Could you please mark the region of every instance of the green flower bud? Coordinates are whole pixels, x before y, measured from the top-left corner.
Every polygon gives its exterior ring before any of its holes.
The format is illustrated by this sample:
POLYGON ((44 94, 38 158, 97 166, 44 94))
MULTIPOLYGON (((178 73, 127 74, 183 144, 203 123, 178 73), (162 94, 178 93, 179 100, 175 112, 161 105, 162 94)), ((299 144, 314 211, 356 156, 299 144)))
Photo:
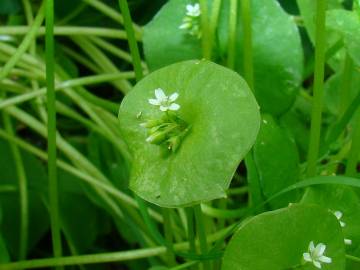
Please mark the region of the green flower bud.
POLYGON ((163 120, 161 119, 157 119, 153 120, 149 120, 140 124, 141 127, 150 128, 158 126, 162 124, 163 122, 163 120))

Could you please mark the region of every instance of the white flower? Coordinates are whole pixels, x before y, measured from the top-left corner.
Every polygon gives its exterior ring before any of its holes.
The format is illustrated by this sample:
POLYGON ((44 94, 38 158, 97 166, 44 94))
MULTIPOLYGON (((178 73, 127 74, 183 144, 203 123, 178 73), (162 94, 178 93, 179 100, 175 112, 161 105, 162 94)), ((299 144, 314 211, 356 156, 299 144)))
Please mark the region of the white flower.
POLYGON ((330 257, 324 256, 325 248, 326 250, 326 245, 325 245, 322 243, 317 244, 315 248, 314 243, 312 240, 309 244, 308 251, 309 252, 303 253, 303 257, 306 262, 314 263, 313 264, 314 266, 320 269, 321 269, 322 265, 320 264, 325 263, 327 263, 328 264, 332 262, 332 259, 330 257))
POLYGON ((193 5, 190 4, 186 5, 186 11, 187 9, 186 15, 192 17, 196 17, 200 16, 201 12, 199 3, 197 3, 193 5))
POLYGON ((344 241, 345 245, 352 245, 352 240, 350 239, 346 239, 345 237, 344 241))
POLYGON ((344 214, 340 211, 336 211, 332 213, 335 215, 339 222, 341 226, 341 227, 345 227, 346 225, 346 223, 342 221, 341 220, 341 219, 343 215, 344 214))
POLYGON ((197 3, 193 5, 190 4, 186 5, 186 12, 185 16, 182 21, 182 23, 179 27, 179 29, 187 30, 188 34, 192 36, 194 36, 198 38, 202 38, 201 37, 200 18, 201 12, 199 3, 197 3))
POLYGON ((180 105, 173 102, 178 98, 179 94, 176 92, 174 93, 169 96, 167 96, 161 88, 157 88, 156 90, 155 88, 155 95, 156 99, 150 99, 148 100, 151 105, 159 106, 160 108, 160 110, 165 112, 169 110, 175 111, 180 109, 180 105))

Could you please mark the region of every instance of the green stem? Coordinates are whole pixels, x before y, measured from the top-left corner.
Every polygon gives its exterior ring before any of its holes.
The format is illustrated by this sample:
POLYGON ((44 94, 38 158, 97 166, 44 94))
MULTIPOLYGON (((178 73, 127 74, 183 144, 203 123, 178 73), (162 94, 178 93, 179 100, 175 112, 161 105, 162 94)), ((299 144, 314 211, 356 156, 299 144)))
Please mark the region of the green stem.
MULTIPOLYGON (((118 30, 110 28, 96 27, 74 26, 56 26, 54 29, 54 35, 63 36, 98 36, 105 37, 113 39, 123 39, 123 40, 127 39, 126 32, 122 30, 118 30)), ((24 35, 28 33, 31 28, 28 26, 2 26, 0 29, 0 35, 24 35)), ((45 35, 45 27, 40 27, 36 33, 37 36, 45 35)))
POLYGON ((347 125, 355 114, 357 109, 360 103, 360 91, 355 98, 352 101, 342 116, 328 131, 325 138, 325 146, 328 147, 339 138, 339 137, 345 129, 347 125))
POLYGON ((341 79, 340 87, 339 91, 340 95, 340 116, 342 116, 348 106, 350 97, 351 85, 352 78, 353 68, 351 57, 347 54, 346 53, 341 79))
POLYGON ((0 80, 1 80, 7 76, 12 68, 14 67, 21 57, 24 54, 31 44, 31 43, 35 37, 38 30, 43 21, 44 17, 44 2, 43 2, 38 12, 38 14, 30 28, 28 28, 28 33, 27 31, 26 35, 16 51, 14 55, 12 55, 10 59, 8 61, 0 70, 0 80))
MULTIPOLYGON (((15 143, 10 142, 11 149, 14 159, 18 180, 19 201, 20 207, 20 222, 19 245, 19 257, 18 255, 19 260, 25 260, 27 252, 28 236, 28 223, 29 219, 28 204, 28 200, 27 179, 22 158, 19 149, 15 143)), ((4 126, 6 131, 10 136, 14 136, 14 132, 10 117, 5 113, 3 115, 4 126)))
POLYGON ((228 51, 227 66, 231 69, 233 69, 235 65, 236 43, 236 31, 237 19, 238 7, 237 9, 238 1, 236 0, 230 0, 230 8, 229 13, 230 11, 229 20, 229 30, 228 47, 228 51))
MULTIPOLYGON (((97 179, 82 169, 78 169, 59 159, 57 161, 57 166, 60 168, 77 177, 81 180, 87 183, 103 190, 107 192, 113 196, 117 199, 131 206, 136 208, 137 204, 135 200, 131 197, 122 192, 108 184, 101 181, 102 180, 97 179)), ((16 137, 12 136, 0 129, 0 137, 1 137, 15 143, 17 145, 24 150, 32 154, 45 161, 49 160, 48 159, 47 153, 16 137)), ((149 211, 150 216, 159 222, 162 222, 162 218, 159 214, 152 210, 149 211)))
POLYGON ((85 9, 86 5, 85 3, 81 3, 73 10, 59 21, 57 21, 57 25, 64 25, 66 24, 80 14, 85 9))
MULTIPOLYGON (((90 58, 101 67, 102 72, 107 73, 112 73, 121 72, 118 68, 104 52, 99 49, 93 44, 92 44, 88 38, 78 36, 78 37, 73 36, 72 39, 80 48, 86 52, 90 58)), ((132 89, 132 85, 126 80, 121 80, 117 81, 111 81, 114 86, 125 94, 127 93, 132 89)))
POLYGON ((215 40, 215 36, 216 28, 218 24, 218 20, 220 11, 221 4, 221 0, 214 0, 212 4, 212 8, 210 20, 209 25, 209 38, 208 36, 209 43, 208 48, 209 46, 209 53, 208 51, 209 56, 208 57, 210 61, 212 59, 213 45, 215 40))
MULTIPOLYGON (((196 205, 195 207, 194 205, 194 213, 196 222, 196 226, 199 240, 200 246, 200 250, 202 255, 203 255, 207 254, 208 250, 207 239, 206 231, 205 230, 205 226, 203 218, 202 210, 200 205, 196 205)), ((205 260, 203 263, 204 270, 206 270, 210 269, 210 262, 209 262, 205 260)))
POLYGON ((173 266, 176 265, 175 254, 174 255, 173 244, 173 237, 171 219, 171 209, 163 208, 162 211, 164 223, 164 231, 165 239, 167 243, 168 249, 168 251, 166 255, 168 263, 169 266, 173 266))
POLYGON ((310 138, 307 162, 307 176, 310 177, 316 175, 317 162, 319 151, 321 128, 323 98, 324 71, 325 57, 326 35, 325 23, 326 17, 326 12, 327 0, 319 0, 315 3, 317 4, 316 15, 316 29, 315 52, 315 68, 314 79, 313 100, 311 121, 310 138))
POLYGON ((189 267, 193 266, 199 263, 198 261, 189 261, 191 262, 187 262, 183 264, 170 268, 170 270, 176 270, 189 269, 189 267))
POLYGON ((65 46, 62 46, 62 50, 69 56, 71 57, 71 58, 95 73, 100 73, 102 72, 100 68, 85 56, 83 54, 79 53, 75 50, 65 46))
MULTIPOLYGON (((34 20, 32 12, 32 6, 30 2, 30 0, 23 0, 23 5, 26 18, 29 25, 32 24, 34 20)), ((43 99, 37 98, 34 104, 36 108, 35 108, 38 112, 43 121, 46 121, 47 114, 46 111, 44 104, 43 99)), ((31 55, 36 56, 36 38, 34 38, 30 45, 29 52, 31 55)), ((33 92, 39 89, 39 83, 36 79, 32 79, 31 82, 33 92)))
POLYGON ((196 252, 195 247, 195 233, 194 228, 195 230, 194 221, 194 213, 192 208, 186 208, 185 211, 186 211, 187 223, 187 230, 188 240, 190 244, 190 252, 194 253, 196 252))
MULTIPOLYGON (((133 72, 123 72, 125 73, 120 73, 104 74, 88 76, 80 78, 75 79, 71 79, 63 81, 57 84, 55 88, 56 91, 79 86, 91 85, 99 83, 105 82, 122 79, 133 78, 133 72)), ((38 90, 26 93, 3 100, 0 101, 0 109, 19 104, 23 102, 28 101, 34 98, 44 96, 47 92, 45 87, 38 90)), ((112 111, 116 110, 115 109, 115 104, 104 101, 102 99, 95 97, 91 94, 85 91, 81 91, 81 94, 94 104, 99 106, 104 107, 112 111)))
POLYGON ((244 77, 252 91, 255 92, 254 86, 253 69, 253 60, 252 43, 251 8, 251 0, 242 0, 241 2, 242 20, 244 36, 243 39, 244 43, 243 46, 243 57, 244 63, 243 61, 244 69, 244 77))
POLYGON ((143 76, 143 72, 142 70, 140 54, 135 36, 133 25, 131 18, 130 12, 128 6, 127 0, 119 0, 119 4, 121 12, 124 18, 124 26, 127 34, 128 42, 130 48, 130 52, 132 57, 134 69, 137 81, 141 80, 143 76))
POLYGON ((47 131, 48 145, 48 168, 49 190, 49 199, 51 231, 54 257, 57 258, 62 256, 62 251, 59 211, 58 200, 58 191, 57 170, 56 161, 57 157, 56 138, 56 113, 55 104, 56 100, 55 91, 55 80, 54 71, 55 67, 54 58, 54 33, 53 35, 54 27, 54 0, 46 0, 46 34, 45 38, 46 58, 46 76, 48 115, 47 113, 48 125, 47 131))
POLYGON ((210 31, 209 27, 208 8, 208 1, 206 0, 200 0, 199 3, 200 1, 201 17, 200 15, 201 23, 202 43, 203 57, 206 59, 210 60, 211 56, 211 46, 212 42, 210 40, 210 31))
POLYGON ((166 242, 160 233, 156 225, 151 218, 149 214, 148 208, 145 201, 142 198, 138 197, 135 193, 135 198, 138 204, 138 207, 140 211, 142 217, 147 227, 151 234, 151 235, 156 242, 161 245, 166 245, 166 242))
MULTIPOLYGON (((118 57, 123 60, 128 61, 126 62, 132 63, 132 58, 131 54, 124 50, 116 46, 102 38, 94 36, 89 37, 89 39, 96 45, 101 48, 118 57)), ((143 70, 147 68, 146 63, 144 62, 141 63, 143 70)))
POLYGON ((360 154, 360 108, 358 108, 354 123, 352 137, 350 153, 349 152, 348 158, 345 175, 351 177, 356 177, 357 173, 357 165, 359 160, 360 154))
MULTIPOLYGON (((343 48, 344 45, 343 40, 342 38, 338 38, 340 39, 329 48, 327 50, 325 54, 325 61, 329 60, 329 59, 336 54, 339 50, 343 48)), ((313 74, 314 70, 314 57, 312 57, 308 62, 305 67, 304 70, 303 80, 305 81, 307 79, 313 74)))
POLYGON ((14 185, 0 185, 0 193, 9 193, 18 192, 18 188, 14 185))
POLYGON ((346 259, 356 262, 360 263, 360 258, 358 257, 357 257, 350 255, 346 254, 346 259))
MULTIPOLYGON (((92 6, 105 15, 117 22, 121 24, 125 24, 124 23, 125 18, 114 9, 106 5, 100 1, 98 0, 83 0, 83 1, 92 6)), ((132 23, 137 37, 141 40, 141 36, 142 32, 141 27, 140 27, 134 23, 132 23)))
MULTIPOLYGON (((3 264, 0 267, 1 270, 6 270, 25 269, 50 267, 59 266, 87 264, 105 263, 136 260, 161 255, 167 253, 167 249, 164 245, 159 247, 148 248, 142 249, 116 252, 84 255, 63 257, 61 258, 37 259, 30 260, 3 264)), ((209 243, 217 241, 219 239, 223 238, 224 234, 226 234, 229 228, 226 228, 213 234, 209 235, 208 239, 209 243)), ((189 242, 182 242, 174 245, 174 249, 177 251, 184 251, 189 249, 189 242)))

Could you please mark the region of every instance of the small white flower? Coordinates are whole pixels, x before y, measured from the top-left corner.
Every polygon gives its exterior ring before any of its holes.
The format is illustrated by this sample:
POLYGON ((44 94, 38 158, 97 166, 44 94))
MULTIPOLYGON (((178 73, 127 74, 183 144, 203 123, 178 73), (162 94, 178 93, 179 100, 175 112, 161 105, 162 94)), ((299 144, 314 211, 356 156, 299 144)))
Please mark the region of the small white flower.
POLYGON ((186 30, 189 35, 194 36, 201 39, 200 17, 201 13, 201 11, 199 3, 197 3, 193 5, 190 4, 186 5, 186 12, 185 16, 182 21, 182 23, 179 27, 179 29, 186 30))
POLYGON ((178 98, 179 94, 176 92, 174 93, 169 96, 167 96, 161 88, 157 88, 156 90, 155 88, 155 95, 156 99, 150 99, 148 100, 151 105, 159 106, 160 108, 160 110, 165 112, 169 110, 175 111, 180 109, 180 105, 173 102, 178 98))
POLYGON ((336 211, 332 213, 335 215, 339 222, 341 226, 341 227, 345 227, 346 225, 346 223, 342 221, 341 220, 341 219, 343 215, 344 214, 340 211, 336 211))
POLYGON ((328 264, 332 262, 332 259, 331 258, 324 255, 324 254, 326 247, 327 246, 322 243, 320 243, 315 246, 313 241, 312 240, 309 244, 308 251, 309 252, 303 253, 303 257, 306 262, 314 263, 313 264, 314 266, 320 269, 321 269, 322 265, 320 264, 325 263, 327 263, 328 264))
POLYGON ((344 241, 345 245, 352 245, 352 240, 350 239, 346 239, 345 237, 344 241))
POLYGON ((200 16, 201 12, 199 3, 197 3, 193 5, 190 4, 186 5, 186 10, 187 10, 186 14, 187 16, 196 17, 200 16))

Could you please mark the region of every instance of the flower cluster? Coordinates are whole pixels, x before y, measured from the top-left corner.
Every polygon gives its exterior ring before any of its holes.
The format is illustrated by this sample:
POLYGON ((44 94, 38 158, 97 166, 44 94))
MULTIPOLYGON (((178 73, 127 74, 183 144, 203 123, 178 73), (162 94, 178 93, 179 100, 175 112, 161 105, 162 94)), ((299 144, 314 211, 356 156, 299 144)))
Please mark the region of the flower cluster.
POLYGON ((331 258, 324 255, 326 249, 326 245, 322 243, 317 244, 315 248, 315 246, 313 241, 312 240, 309 244, 308 248, 308 252, 303 253, 303 259, 307 262, 313 263, 314 266, 320 269, 322 268, 322 263, 324 263, 328 264, 332 262, 332 260, 331 258))
POLYGON ((182 29, 187 30, 188 34, 189 34, 198 38, 201 38, 201 26, 200 28, 201 23, 200 18, 201 12, 199 3, 197 3, 193 5, 190 4, 186 5, 186 14, 184 18, 183 19, 182 23, 179 27, 179 29, 182 29))
MULTIPOLYGON (((343 213, 340 211, 334 211, 333 213, 338 220, 340 224, 340 225, 343 229, 346 225, 346 223, 341 220, 343 216, 343 213)), ((352 244, 352 240, 350 239, 346 239, 345 237, 344 242, 346 245, 350 245, 352 244)))
POLYGON ((148 99, 148 101, 151 105, 158 106, 160 111, 164 113, 161 118, 155 119, 151 119, 147 121, 140 124, 141 127, 147 128, 148 138, 147 136, 146 141, 152 144, 161 145, 166 145, 167 149, 173 152, 175 152, 179 147, 183 138, 189 130, 189 127, 186 122, 181 119, 176 113, 180 108, 181 106, 175 102, 179 96, 178 92, 173 93, 169 96, 165 94, 164 90, 160 88, 154 89, 155 98, 148 99))

